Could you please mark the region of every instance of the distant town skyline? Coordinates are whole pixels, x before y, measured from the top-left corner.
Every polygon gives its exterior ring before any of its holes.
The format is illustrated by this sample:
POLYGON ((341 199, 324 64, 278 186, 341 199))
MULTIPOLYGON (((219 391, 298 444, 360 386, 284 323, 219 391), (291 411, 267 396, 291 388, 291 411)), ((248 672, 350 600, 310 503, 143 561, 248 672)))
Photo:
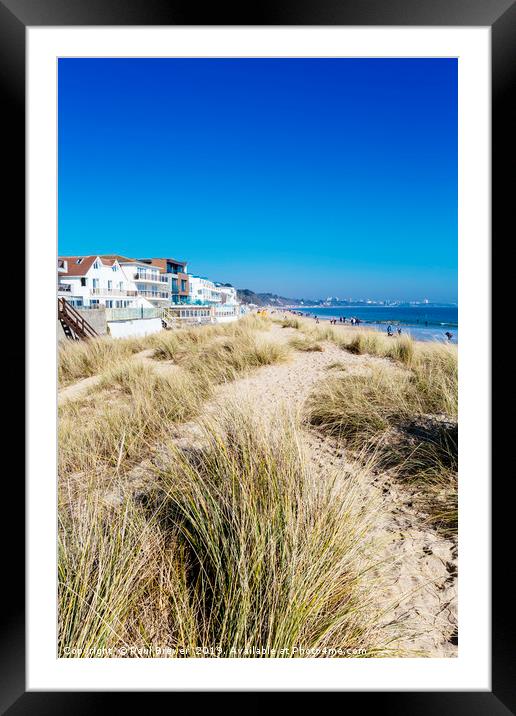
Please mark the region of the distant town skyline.
POLYGON ((58 109, 59 251, 60 255, 105 254, 168 256, 188 261, 190 272, 259 293, 268 292, 292 298, 360 297, 364 300, 457 302, 457 60, 445 59, 72 59, 59 59, 58 109))

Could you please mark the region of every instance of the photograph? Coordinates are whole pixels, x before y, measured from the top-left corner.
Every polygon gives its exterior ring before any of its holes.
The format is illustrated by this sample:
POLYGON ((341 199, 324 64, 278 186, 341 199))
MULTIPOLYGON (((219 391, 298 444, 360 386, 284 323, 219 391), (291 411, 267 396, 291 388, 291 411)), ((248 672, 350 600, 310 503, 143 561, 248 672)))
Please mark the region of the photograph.
MULTIPOLYGON (((458 136, 458 57, 59 57, 57 61, 57 260, 55 264, 57 332, 57 659, 454 659, 459 656, 458 597, 458 394, 460 327, 458 280, 458 136)), ((478 342, 488 329, 478 313, 478 342)))

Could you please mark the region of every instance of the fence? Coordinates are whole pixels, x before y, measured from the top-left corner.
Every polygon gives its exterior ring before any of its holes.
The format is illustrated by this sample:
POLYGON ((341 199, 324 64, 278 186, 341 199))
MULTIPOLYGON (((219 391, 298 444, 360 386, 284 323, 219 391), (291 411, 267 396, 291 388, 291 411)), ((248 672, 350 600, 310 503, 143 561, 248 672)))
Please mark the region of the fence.
POLYGON ((138 307, 134 308, 106 308, 106 321, 118 321, 144 319, 162 318, 164 308, 151 308, 138 307))

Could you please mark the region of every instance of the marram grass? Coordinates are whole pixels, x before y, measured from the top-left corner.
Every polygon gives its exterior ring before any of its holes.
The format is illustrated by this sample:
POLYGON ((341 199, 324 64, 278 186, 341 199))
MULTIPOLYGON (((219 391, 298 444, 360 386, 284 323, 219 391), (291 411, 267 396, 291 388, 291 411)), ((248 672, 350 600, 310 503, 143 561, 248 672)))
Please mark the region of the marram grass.
MULTIPOLYGON (((457 437, 456 408, 456 379, 452 366, 447 363, 439 371, 433 355, 430 369, 417 363, 412 369, 402 369, 392 366, 372 365, 366 373, 356 373, 339 370, 329 372, 328 377, 318 383, 305 402, 305 415, 308 423, 331 434, 343 442, 353 451, 369 450, 377 455, 384 468, 392 468, 401 479, 418 485, 422 491, 421 505, 429 514, 428 520, 446 532, 453 533, 457 528, 457 437), (447 415, 442 413, 447 409, 451 412, 447 415)), ((441 359, 448 360, 447 353, 439 351, 436 355, 441 359)))
POLYGON ((99 491, 91 490, 81 509, 71 509, 62 483, 63 506, 60 526, 59 587, 59 655, 68 656, 71 650, 123 647, 130 644, 152 648, 158 646, 187 650, 188 656, 203 656, 201 646, 212 646, 212 656, 253 656, 252 647, 264 648, 263 656, 296 656, 295 647, 319 650, 341 647, 363 649, 363 656, 392 655, 393 630, 378 616, 381 565, 375 565, 371 530, 376 506, 365 500, 359 485, 363 476, 359 468, 353 475, 328 475, 324 481, 314 475, 302 450, 298 427, 285 415, 272 426, 251 416, 248 410, 230 408, 223 417, 203 425, 203 447, 192 453, 169 448, 169 460, 156 475, 155 487, 143 507, 128 497, 114 508, 99 499, 99 491))

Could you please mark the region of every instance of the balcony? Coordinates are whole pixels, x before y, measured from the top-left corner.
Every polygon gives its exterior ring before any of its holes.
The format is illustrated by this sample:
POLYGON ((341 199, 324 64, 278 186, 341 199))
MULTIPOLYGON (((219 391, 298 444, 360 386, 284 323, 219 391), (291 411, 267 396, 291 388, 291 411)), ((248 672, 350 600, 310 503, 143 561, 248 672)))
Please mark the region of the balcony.
POLYGON ((152 272, 143 271, 139 271, 135 274, 134 279, 136 280, 153 282, 154 283, 168 283, 168 277, 165 275, 152 272))
POLYGON ((58 293, 63 293, 63 292, 67 293, 71 293, 72 289, 71 285, 69 284, 64 284, 58 283, 58 293))
POLYGON ((91 288, 90 291, 90 295, 95 296, 100 296, 98 295, 107 296, 119 296, 136 297, 138 294, 138 292, 133 290, 128 290, 108 288, 91 288))
POLYGON ((157 291, 147 290, 141 290, 137 292, 137 296, 142 296, 146 298, 160 300, 170 300, 170 293, 168 292, 157 291))

